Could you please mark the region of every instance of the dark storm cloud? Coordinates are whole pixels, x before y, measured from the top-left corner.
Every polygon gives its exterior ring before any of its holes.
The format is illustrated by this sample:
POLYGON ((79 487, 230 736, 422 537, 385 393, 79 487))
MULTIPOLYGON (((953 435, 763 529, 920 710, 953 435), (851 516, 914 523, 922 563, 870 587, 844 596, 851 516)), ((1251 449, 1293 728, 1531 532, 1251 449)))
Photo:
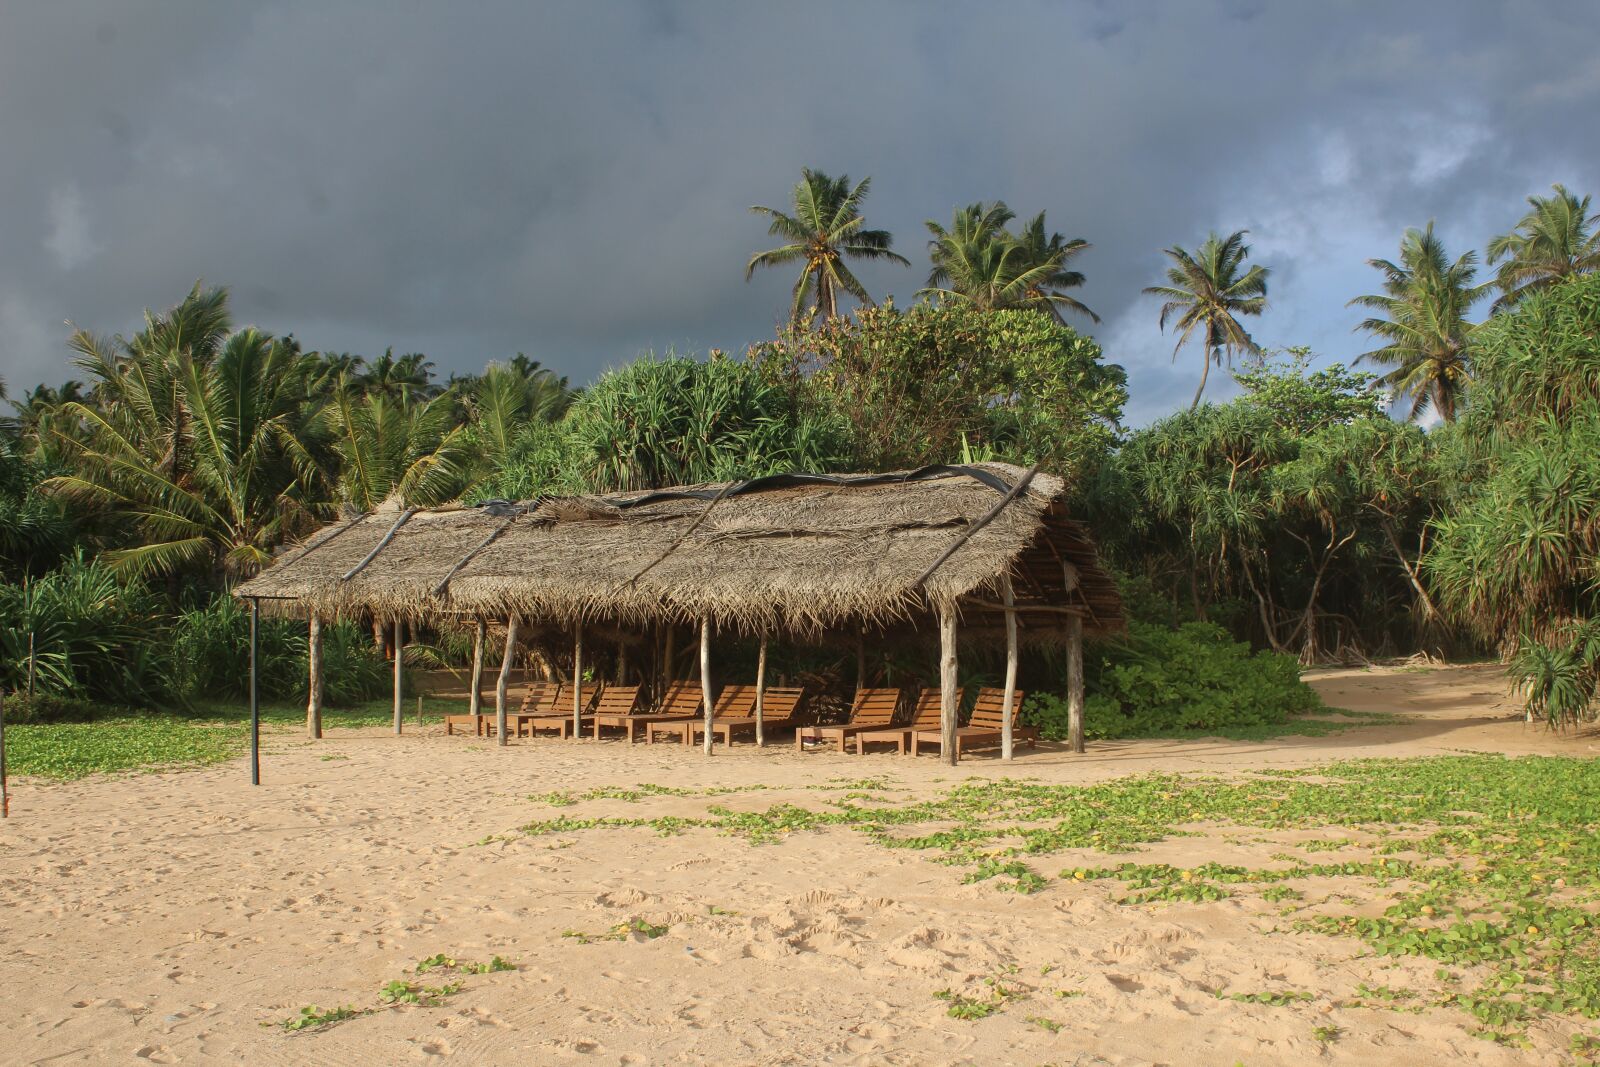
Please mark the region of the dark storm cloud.
POLYGON ((197 276, 232 286, 239 317, 335 351, 423 350, 450 371, 523 350, 581 380, 644 349, 736 348, 767 334, 784 311, 792 276, 775 271, 744 283, 743 262, 769 241, 749 204, 782 204, 802 165, 874 178, 869 221, 892 230, 915 267, 864 270, 870 290, 908 302, 926 275, 923 221, 976 199, 1004 198, 1022 214, 1047 208, 1052 227, 1091 240, 1084 300, 1106 317, 1096 334, 1133 376, 1135 422, 1188 401, 1199 355, 1185 351, 1174 368, 1142 287, 1159 279, 1162 246, 1197 243, 1210 228, 1250 227, 1257 260, 1274 267, 1273 307, 1253 330, 1263 344, 1307 343, 1338 359, 1363 350, 1344 301, 1375 286, 1366 257, 1393 254, 1402 228, 1436 218, 1452 250, 1481 246, 1553 180, 1600 191, 1592 116, 1600 99, 1600 12, 1590 3, 1453 3, 803 4, 326 5, 16 4, 0 8, 0 369, 13 388, 68 376, 64 318, 101 330, 133 329, 144 306, 171 304, 197 276))

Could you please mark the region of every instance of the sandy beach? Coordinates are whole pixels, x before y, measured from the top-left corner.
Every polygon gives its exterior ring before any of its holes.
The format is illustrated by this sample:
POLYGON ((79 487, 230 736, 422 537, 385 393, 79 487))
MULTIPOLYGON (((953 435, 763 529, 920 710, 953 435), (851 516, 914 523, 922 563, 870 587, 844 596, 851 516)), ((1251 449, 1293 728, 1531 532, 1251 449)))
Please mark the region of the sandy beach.
MULTIPOLYGON (((1497 667, 1317 672, 1311 679, 1329 706, 1398 714, 1398 723, 1264 742, 1101 742, 1079 757, 1046 745, 1007 766, 982 753, 953 770, 932 760, 737 746, 710 759, 680 746, 526 739, 506 749, 431 727, 396 739, 381 731, 336 733, 315 744, 288 733, 268 738, 261 788, 250 788, 244 763, 67 783, 15 782, 11 819, 0 827, 0 1012, 5 1024, 4 1063, 484 1064, 1153 1064, 1565 1064, 1567 1030, 1542 1022, 1529 1030, 1530 1049, 1505 1048, 1471 1035, 1466 1014, 1437 1007, 1409 1015, 1339 1004, 1357 983, 1400 985, 1435 968, 1429 960, 1367 958, 1356 941, 1287 930, 1254 898, 1144 906, 1118 905, 1113 883, 1055 880, 1034 895, 1000 892, 917 850, 884 848, 845 828, 797 832, 765 845, 694 827, 666 837, 647 827, 572 828, 530 836, 516 831, 533 820, 704 815, 713 806, 753 812, 784 803, 819 809, 866 777, 898 801, 933 795, 966 777, 1029 777, 1045 783, 1086 783, 1146 772, 1241 774, 1347 758, 1481 753, 1597 755, 1595 735, 1557 736, 1518 720, 1497 667), (516 970, 450 976, 461 988, 431 1004, 379 1006, 378 990, 434 954, 482 962, 501 955, 516 970), (1005 1010, 974 1020, 951 1018, 937 992, 991 988, 1005 986, 1005 1010), (276 1025, 308 1005, 379 1009, 325 1029, 294 1033, 276 1025), (644 784, 671 786, 683 795, 597 797, 563 805, 541 795, 644 784), (1311 991, 1309 1002, 1275 1006, 1219 999, 1219 991, 1287 987, 1311 991), (1317 1025, 1339 1026, 1335 1045, 1312 1038, 1317 1025)), ((1265 862, 1313 832, 1249 832, 1221 827, 1146 847, 1139 862, 1265 862)), ((1041 871, 1117 859, 1085 850, 1046 857, 1041 871)))

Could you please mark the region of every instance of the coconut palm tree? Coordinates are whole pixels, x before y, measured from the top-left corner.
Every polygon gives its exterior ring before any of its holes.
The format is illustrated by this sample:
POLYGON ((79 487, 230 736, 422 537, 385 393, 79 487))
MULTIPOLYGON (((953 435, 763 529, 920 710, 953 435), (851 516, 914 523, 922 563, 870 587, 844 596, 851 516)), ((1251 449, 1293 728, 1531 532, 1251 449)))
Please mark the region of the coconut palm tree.
POLYGON ((1600 224, 1600 215, 1590 213, 1591 197, 1578 198, 1558 182, 1551 197, 1529 196, 1530 209, 1511 232, 1494 238, 1487 247, 1489 264, 1505 259, 1495 280, 1502 291, 1494 306, 1497 311, 1515 304, 1527 293, 1543 289, 1568 276, 1600 270, 1600 233, 1594 228, 1600 224))
POLYGON ((69 401, 60 410, 82 428, 82 435, 59 433, 55 437, 74 472, 48 480, 44 487, 104 509, 123 520, 141 544, 108 552, 105 558, 122 572, 139 575, 199 569, 227 575, 249 574, 269 560, 272 547, 315 524, 321 513, 320 473, 300 436, 307 364, 293 342, 247 329, 217 340, 216 322, 225 321, 225 301, 207 329, 189 333, 197 308, 181 306, 118 350, 80 333, 74 340, 86 354, 78 363, 96 377, 97 404, 69 401))
POLYGON ((462 382, 470 424, 478 451, 477 460, 491 467, 507 458, 519 437, 534 423, 550 423, 562 418, 575 397, 566 377, 558 377, 538 362, 520 353, 506 363, 491 362, 481 374, 462 382))
POLYGON ((472 449, 464 427, 455 418, 456 398, 448 392, 424 401, 393 398, 382 391, 364 392, 348 385, 337 389, 323 416, 339 460, 338 494, 345 507, 368 512, 395 495, 405 505, 432 506, 452 499, 465 488, 470 470, 472 449))
POLYGON ((1230 367, 1233 356, 1238 352, 1257 353, 1259 348, 1240 323, 1239 316, 1260 314, 1265 308, 1269 269, 1258 265, 1242 270, 1250 248, 1242 241, 1248 231, 1238 230, 1225 238, 1213 232, 1194 253, 1177 246, 1163 250, 1174 264, 1167 271, 1168 285, 1147 287, 1143 292, 1164 298, 1159 320, 1163 333, 1169 317, 1176 316, 1174 327, 1178 335, 1172 359, 1199 329, 1204 346, 1202 377, 1190 410, 1198 406, 1213 362, 1220 366, 1226 357, 1230 367))
POLYGON ((1393 368, 1379 381, 1411 399, 1410 418, 1418 418, 1431 406, 1446 422, 1454 420, 1468 377, 1468 344, 1473 325, 1466 320, 1469 309, 1491 286, 1475 284, 1476 254, 1470 250, 1451 262, 1430 221, 1424 230, 1408 229, 1401 242, 1399 264, 1379 258, 1367 262, 1384 274, 1384 294, 1355 297, 1348 305, 1373 309, 1383 316, 1366 318, 1357 327, 1388 343, 1359 357, 1357 362, 1368 361, 1393 368))
POLYGON ((1015 216, 1003 201, 977 203, 955 210, 949 229, 930 219, 925 223, 932 237, 928 245, 932 267, 927 286, 919 294, 953 302, 967 303, 985 310, 1026 307, 1042 309, 1063 323, 1061 308, 1072 309, 1098 322, 1098 317, 1083 304, 1060 290, 1083 284, 1083 274, 1067 267, 1068 260, 1090 246, 1085 241, 1047 232, 1043 212, 1028 222, 1019 234, 1013 234, 1005 227, 1015 216))
POLYGON ((370 362, 358 360, 358 369, 348 380, 348 384, 358 387, 361 391, 381 393, 391 399, 400 400, 406 397, 429 398, 438 395, 441 390, 432 381, 434 364, 421 353, 413 353, 395 357, 391 346, 383 356, 370 362))
POLYGON ((747 265, 747 282, 758 266, 776 266, 794 262, 803 263, 793 296, 791 322, 801 323, 807 298, 812 298, 812 317, 820 312, 827 320, 838 317, 838 294, 841 289, 866 306, 874 305, 869 294, 844 263, 845 258, 867 260, 886 259, 909 267, 909 261, 891 250, 892 238, 887 230, 865 230, 861 207, 870 187, 870 177, 851 187, 847 175, 834 178, 807 168, 792 193, 793 214, 768 207, 752 206, 751 211, 770 217, 769 233, 787 240, 787 244, 754 255, 747 265))
POLYGON ((980 202, 956 209, 948 229, 931 219, 924 224, 932 236, 928 246, 932 265, 927 284, 920 294, 971 304, 991 310, 1005 300, 1004 290, 1007 277, 1016 273, 1006 260, 1018 252, 1005 227, 1015 216, 1002 200, 987 204, 980 202))

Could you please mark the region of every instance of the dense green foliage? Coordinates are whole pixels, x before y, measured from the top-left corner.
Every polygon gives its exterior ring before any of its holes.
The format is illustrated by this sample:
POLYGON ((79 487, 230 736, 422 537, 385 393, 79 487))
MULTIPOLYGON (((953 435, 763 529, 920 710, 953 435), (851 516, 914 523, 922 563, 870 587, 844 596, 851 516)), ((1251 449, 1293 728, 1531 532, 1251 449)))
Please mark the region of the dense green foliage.
MULTIPOLYGON (((1292 717, 1321 707, 1315 693, 1300 680, 1298 666, 1292 657, 1268 651, 1253 652, 1247 644, 1232 640, 1219 625, 1191 621, 1177 628, 1133 622, 1126 637, 1091 646, 1086 657, 1085 733, 1088 738, 1211 735, 1283 728, 1292 717)), ((1024 718, 1050 739, 1063 739, 1068 731, 1066 701, 1051 693, 1039 693, 1029 699, 1024 718)))
MULTIPOLYGON (((1600 262, 1589 201, 1557 186, 1487 250, 1504 299, 1478 323, 1474 251, 1450 259, 1430 227, 1406 232, 1398 262, 1378 260, 1385 292, 1354 301, 1378 313, 1359 325, 1383 342, 1365 357, 1387 369, 1382 379, 1334 365, 1313 370, 1308 351, 1263 352, 1242 323, 1265 312, 1269 268, 1250 263, 1243 231, 1168 250, 1159 321, 1202 347, 1206 372, 1243 355, 1237 400, 1195 406, 1130 433, 1121 426, 1128 379, 1094 338, 1062 324, 1064 311, 1095 317, 1069 294, 1085 280, 1074 264, 1091 246, 1048 229, 1043 211, 1020 226, 998 200, 956 210, 949 227, 930 222, 929 287, 914 307, 875 306, 846 260, 905 261, 861 215, 869 185, 806 170, 787 210, 757 209, 785 242, 748 265, 798 264, 790 324, 739 356, 646 358, 614 369, 582 391, 523 355, 441 382, 425 355, 304 352, 291 335, 234 326, 225 290, 200 285, 129 338, 71 334, 84 382, 18 389, 0 437, 0 685, 17 686, 30 632, 41 691, 128 706, 180 703, 238 687, 244 618, 225 593, 285 544, 332 519, 395 501, 412 505, 636 489, 805 469, 868 470, 995 458, 1062 474, 1123 583, 1136 623, 1213 623, 1163 638, 1137 626, 1116 669, 1099 676, 1092 715, 1109 730, 1254 729, 1299 709, 1297 690, 1264 699, 1272 683, 1241 665, 1228 699, 1190 687, 1168 699, 1150 662, 1190 654, 1215 663, 1248 660, 1227 638, 1309 663, 1387 655, 1496 652, 1516 661, 1532 713, 1565 724, 1600 711, 1600 602, 1600 262), (1414 422, 1431 409, 1447 423, 1427 432, 1414 422)), ((331 700, 353 700, 381 685, 382 656, 355 620, 329 629, 331 700)), ((268 692, 290 695, 302 685, 304 624, 285 620, 263 625, 263 671, 268 692)), ((415 648, 442 663, 460 660, 461 634, 424 632, 415 648)), ((885 662, 922 657, 911 647, 885 651, 885 662)), ((843 680, 821 651, 816 671, 843 680)))
POLYGON ((857 469, 891 469, 960 459, 962 454, 1021 463, 1045 461, 1064 474, 1074 475, 1100 459, 1112 445, 1127 396, 1125 371, 1105 361, 1099 344, 1035 310, 984 311, 967 305, 919 306, 906 311, 887 304, 813 330, 791 330, 752 348, 751 357, 773 382, 785 383, 807 415, 830 411, 847 421, 850 447, 857 469))
POLYGON ((1307 352, 1297 349, 1287 360, 1258 360, 1238 377, 1246 392, 1238 400, 1179 413, 1133 434, 1102 468, 1090 495, 1091 514, 1113 556, 1191 617, 1211 618, 1272 649, 1296 651, 1307 663, 1343 649, 1402 650, 1437 638, 1432 602, 1415 579, 1423 527, 1436 492, 1429 440, 1420 430, 1386 418, 1369 388, 1370 377, 1335 366, 1309 373, 1307 352))
MULTIPOLYGON (((173 610, 140 580, 120 580, 108 565, 76 556, 55 571, 17 584, 0 584, 0 688, 13 692, 28 690, 29 636, 33 637, 33 682, 37 694, 117 705, 189 704, 214 698, 244 695, 248 669, 248 616, 231 597, 218 596, 199 607, 173 610)), ((340 623, 325 630, 324 653, 328 676, 326 699, 333 704, 350 703, 384 691, 388 673, 381 656, 353 624, 340 623)), ((293 620, 263 619, 259 634, 261 694, 266 698, 305 696, 307 639, 303 625, 293 620)))
POLYGON ((1532 709, 1559 723, 1592 716, 1600 675, 1600 644, 1594 629, 1600 617, 1600 276, 1588 275, 1543 289, 1481 327, 1475 339, 1477 380, 1451 446, 1453 492, 1447 509, 1435 519, 1436 541, 1424 564, 1442 602, 1485 640, 1521 650, 1520 670, 1531 688, 1532 709))

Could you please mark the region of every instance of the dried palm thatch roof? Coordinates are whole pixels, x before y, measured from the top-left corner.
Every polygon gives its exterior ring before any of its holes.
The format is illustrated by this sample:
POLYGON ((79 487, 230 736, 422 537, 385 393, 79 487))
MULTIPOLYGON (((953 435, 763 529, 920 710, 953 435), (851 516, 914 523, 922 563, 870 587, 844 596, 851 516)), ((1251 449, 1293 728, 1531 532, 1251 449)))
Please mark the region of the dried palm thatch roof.
POLYGON ((1121 627, 1121 603, 1084 527, 1065 514, 1061 479, 999 463, 869 475, 781 475, 752 481, 613 495, 416 510, 393 506, 323 529, 236 590, 238 597, 265 599, 267 608, 295 614, 356 615, 520 617, 545 622, 699 620, 751 630, 814 632, 848 622, 892 623, 952 605, 967 619, 993 611, 1002 574, 1011 569, 1019 608, 1041 622, 1076 610, 1091 631, 1121 627))

